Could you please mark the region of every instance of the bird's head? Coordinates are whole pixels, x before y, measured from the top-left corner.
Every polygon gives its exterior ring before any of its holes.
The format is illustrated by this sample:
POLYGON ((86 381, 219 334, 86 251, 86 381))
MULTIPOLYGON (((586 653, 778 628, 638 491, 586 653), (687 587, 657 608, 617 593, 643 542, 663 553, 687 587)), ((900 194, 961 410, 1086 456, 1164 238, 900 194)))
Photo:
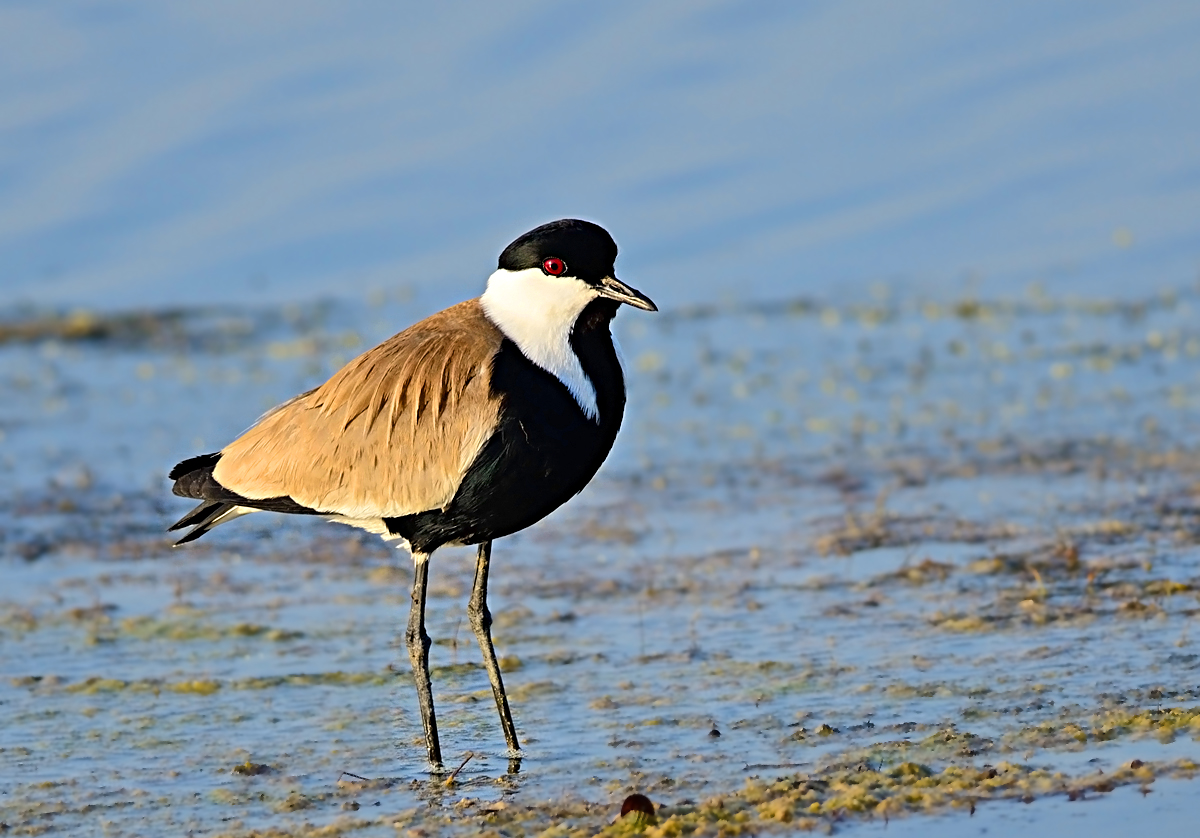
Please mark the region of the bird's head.
POLYGON ((493 318, 503 326, 508 321, 535 318, 548 326, 562 324, 568 328, 592 300, 605 299, 650 311, 658 311, 656 306, 647 296, 616 278, 614 265, 618 249, 610 234, 600 226, 583 220, 564 219, 540 226, 520 236, 505 248, 498 259, 498 269, 490 278, 483 301, 493 318))

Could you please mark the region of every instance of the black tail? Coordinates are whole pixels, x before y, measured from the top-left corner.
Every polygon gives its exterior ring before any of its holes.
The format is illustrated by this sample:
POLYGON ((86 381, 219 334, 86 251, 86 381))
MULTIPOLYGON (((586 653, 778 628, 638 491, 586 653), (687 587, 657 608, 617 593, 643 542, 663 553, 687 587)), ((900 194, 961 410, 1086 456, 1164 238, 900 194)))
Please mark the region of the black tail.
POLYGON ((317 510, 305 507, 286 496, 255 500, 246 498, 225 488, 213 477, 213 470, 221 457, 221 453, 211 453, 187 459, 176 465, 169 474, 169 478, 175 481, 172 491, 177 496, 199 499, 203 501, 167 530, 172 531, 191 526, 192 530, 176 542, 176 546, 195 540, 219 524, 245 513, 227 514, 236 507, 297 514, 322 514, 317 510))
POLYGON ((177 482, 173 488, 173 493, 182 497, 202 498, 207 496, 202 492, 206 483, 212 480, 212 471, 221 457, 221 453, 212 453, 189 458, 179 463, 170 471, 168 478, 177 482))
POLYGON ((199 538, 219 523, 223 515, 236 506, 232 503, 218 501, 204 500, 190 512, 170 527, 167 531, 174 531, 190 526, 194 528, 176 542, 175 547, 199 538))
POLYGON ((176 465, 170 472, 168 478, 175 481, 172 491, 177 496, 201 499, 201 503, 167 529, 173 531, 188 527, 194 528, 177 542, 177 546, 197 539, 218 523, 218 519, 236 505, 228 501, 211 498, 213 487, 221 489, 212 476, 213 469, 220 458, 219 452, 189 458, 176 465))

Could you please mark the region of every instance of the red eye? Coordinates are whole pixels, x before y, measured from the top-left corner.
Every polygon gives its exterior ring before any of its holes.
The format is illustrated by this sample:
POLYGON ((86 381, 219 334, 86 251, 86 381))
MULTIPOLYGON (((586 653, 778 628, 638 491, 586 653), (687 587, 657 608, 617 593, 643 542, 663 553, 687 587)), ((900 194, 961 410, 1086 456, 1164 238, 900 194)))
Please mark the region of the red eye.
POLYGON ((566 265, 562 259, 555 257, 548 257, 542 261, 542 268, 545 273, 552 276, 560 276, 566 271, 566 265))

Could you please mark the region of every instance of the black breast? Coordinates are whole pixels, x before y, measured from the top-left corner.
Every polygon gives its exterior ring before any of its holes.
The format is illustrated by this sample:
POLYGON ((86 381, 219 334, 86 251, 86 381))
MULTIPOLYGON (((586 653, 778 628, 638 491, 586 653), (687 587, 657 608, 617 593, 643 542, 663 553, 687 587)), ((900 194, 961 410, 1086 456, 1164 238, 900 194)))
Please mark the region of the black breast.
POLYGON ((625 402, 624 378, 609 328, 619 304, 599 298, 588 305, 578 318, 569 340, 596 392, 600 421, 588 418, 564 384, 524 356, 513 342, 506 340, 494 360, 491 387, 503 403, 498 428, 472 464, 449 507, 386 520, 389 530, 406 538, 415 552, 428 553, 446 543, 475 544, 512 534, 540 520, 584 488, 610 451, 621 423, 625 402))

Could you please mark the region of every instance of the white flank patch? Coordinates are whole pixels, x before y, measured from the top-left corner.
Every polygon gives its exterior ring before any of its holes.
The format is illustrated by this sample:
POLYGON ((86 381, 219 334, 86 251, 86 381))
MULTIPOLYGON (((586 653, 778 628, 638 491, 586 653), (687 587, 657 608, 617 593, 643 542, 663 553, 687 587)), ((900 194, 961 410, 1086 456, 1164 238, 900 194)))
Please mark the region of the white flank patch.
POLYGON ((595 387, 584 371, 568 340, 574 323, 587 304, 598 296, 597 290, 574 278, 548 276, 539 267, 520 271, 498 270, 491 275, 481 301, 485 313, 531 362, 555 376, 567 387, 587 418, 600 422, 595 387))
POLYGON ((209 526, 210 529, 218 525, 235 519, 239 517, 261 511, 255 508, 238 506, 235 506, 217 517, 209 526))
POLYGON ((325 515, 325 519, 332 522, 359 528, 378 535, 386 542, 394 542, 398 548, 408 550, 413 557, 415 561, 423 561, 428 558, 428 554, 418 554, 412 553, 411 546, 406 539, 389 531, 384 520, 377 517, 355 517, 343 515, 325 515), (424 556, 418 560, 417 556, 424 556))
POLYGON ((398 537, 391 534, 382 518, 365 516, 357 517, 352 515, 330 514, 322 517, 329 521, 362 529, 381 536, 385 540, 392 540, 398 537))

